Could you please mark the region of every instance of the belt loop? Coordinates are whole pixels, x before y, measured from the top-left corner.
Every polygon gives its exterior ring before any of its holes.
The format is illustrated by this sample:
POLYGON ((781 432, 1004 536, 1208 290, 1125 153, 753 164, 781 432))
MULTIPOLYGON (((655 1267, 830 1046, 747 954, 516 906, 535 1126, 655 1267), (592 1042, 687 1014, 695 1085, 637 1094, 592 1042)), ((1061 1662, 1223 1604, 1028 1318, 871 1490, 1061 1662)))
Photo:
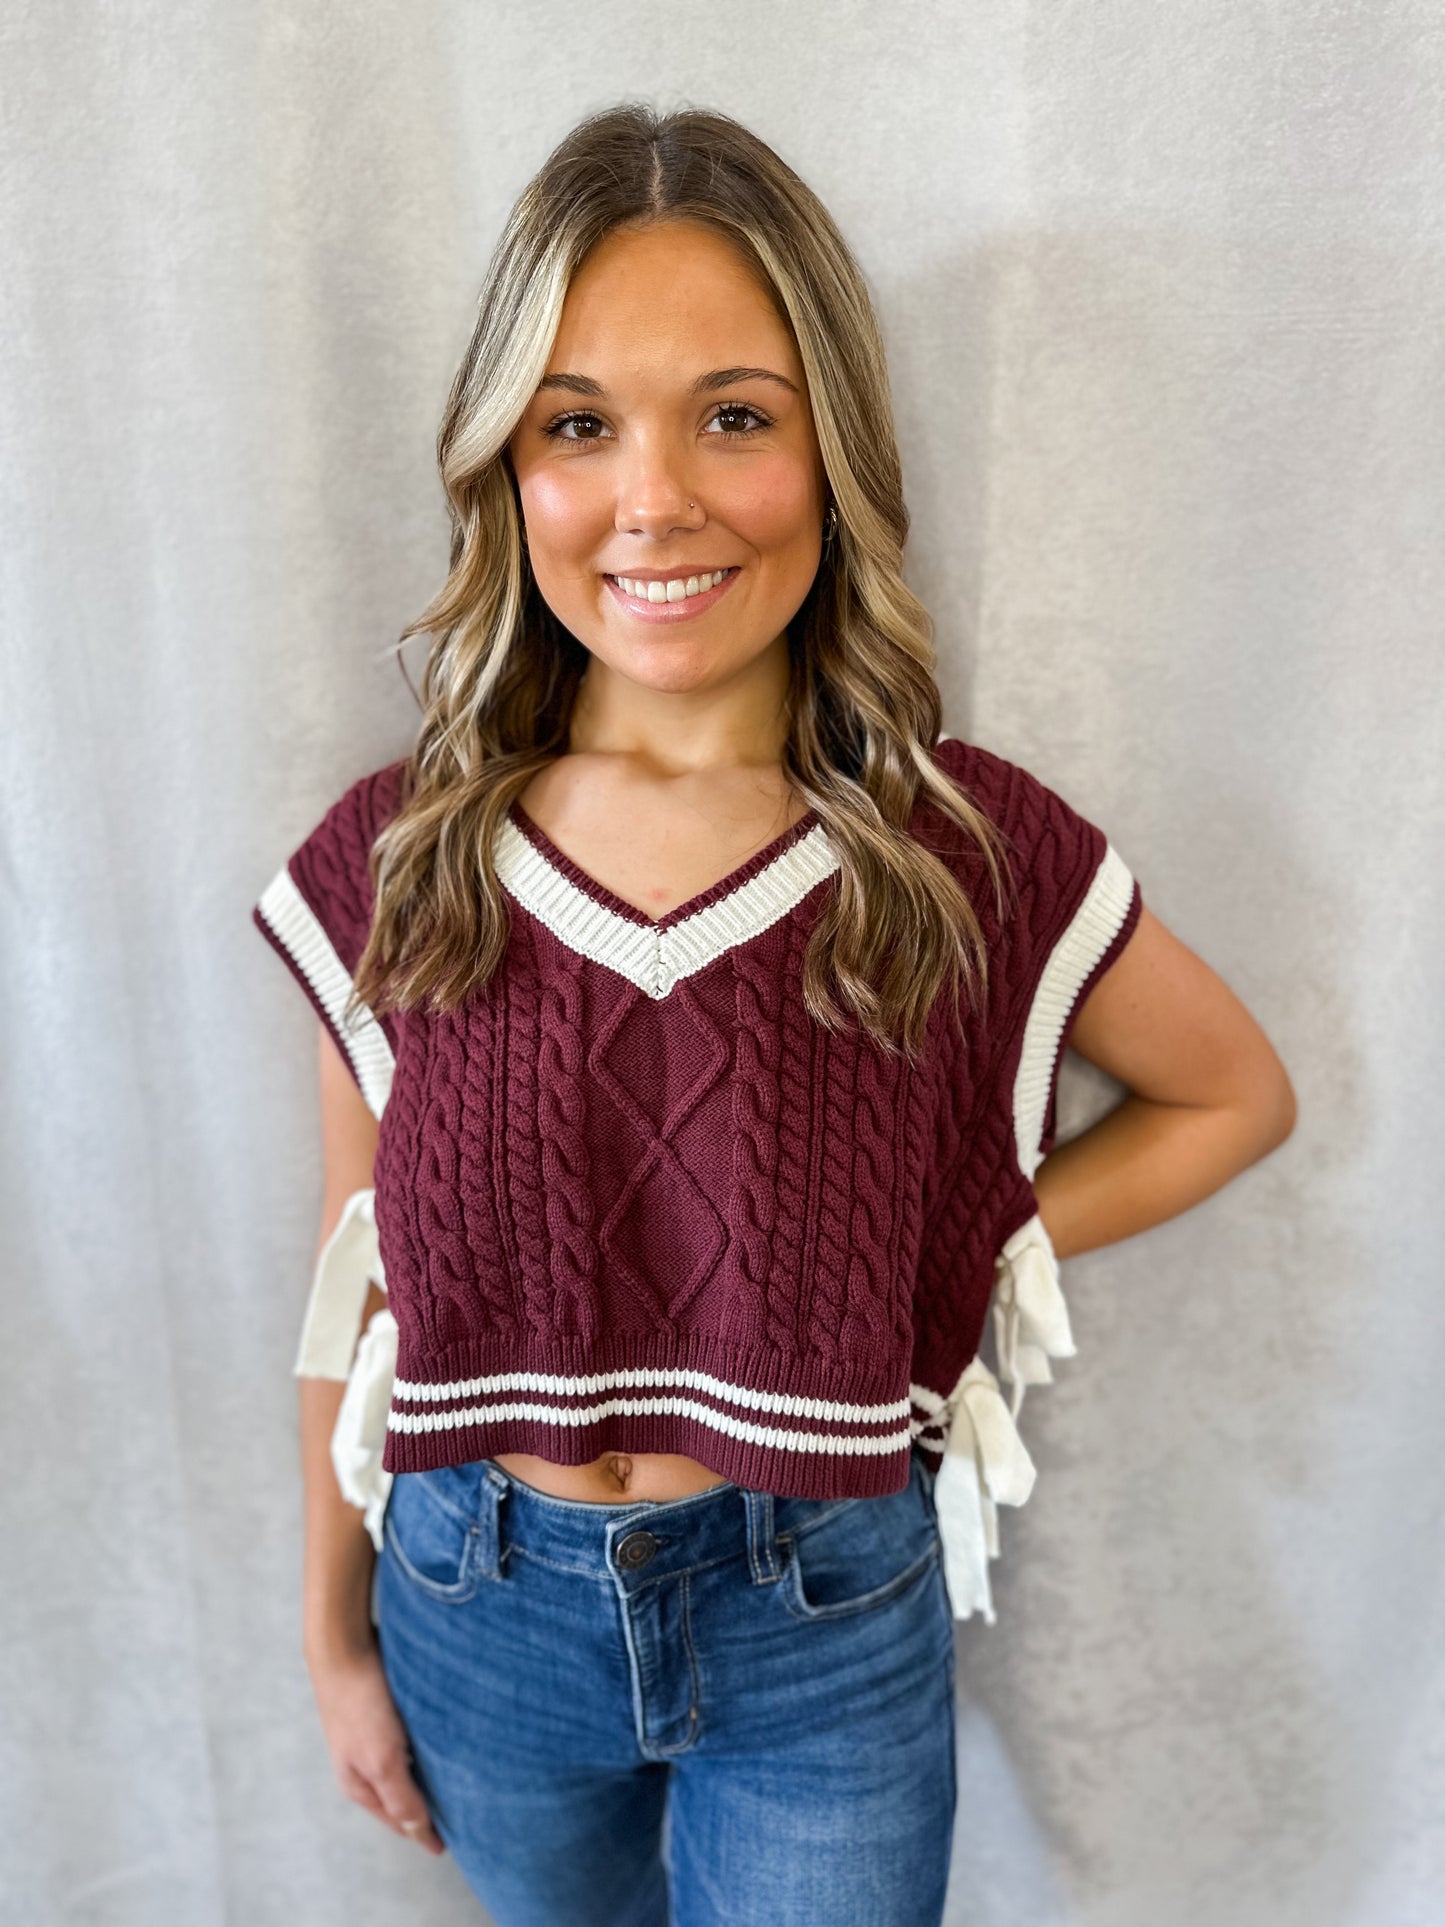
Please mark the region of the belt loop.
POLYGON ((777 1580, 782 1576, 775 1555, 774 1501, 772 1492, 741 1487, 747 1516, 749 1560, 753 1584, 766 1584, 777 1580))
POLYGON ((501 1506, 510 1489, 506 1474, 489 1463, 485 1467, 479 1491, 475 1525, 478 1535, 476 1553, 478 1569, 482 1576, 489 1579, 501 1579, 507 1576, 502 1565, 501 1506))

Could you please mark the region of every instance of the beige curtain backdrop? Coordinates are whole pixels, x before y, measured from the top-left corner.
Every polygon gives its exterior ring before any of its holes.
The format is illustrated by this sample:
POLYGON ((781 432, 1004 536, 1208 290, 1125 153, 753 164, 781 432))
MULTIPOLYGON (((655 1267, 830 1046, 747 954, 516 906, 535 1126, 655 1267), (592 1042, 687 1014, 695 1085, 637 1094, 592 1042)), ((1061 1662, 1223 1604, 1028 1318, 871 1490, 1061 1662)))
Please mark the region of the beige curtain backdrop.
MULTIPOLYGON (((0 1586, 0 1918, 30 1927, 358 1927, 480 1919, 458 1872, 385 1831, 336 1788, 300 1654, 296 1389, 289 1372, 319 1222, 314 1022, 248 920, 258 890, 342 787, 408 745, 416 713, 389 647, 442 578, 447 550, 433 435, 500 219, 527 176, 580 114, 624 98, 724 108, 768 138, 825 196, 864 263, 886 330, 913 524, 908 573, 936 616, 947 727, 1023 762, 1109 830, 1155 912, 1227 978, 1274 1038, 1296 1082, 1301 1120, 1287 1145, 1188 1216, 1065 1267, 1079 1353, 1023 1409, 1039 1482, 1027 1507, 1002 1513, 996 1624, 959 1627, 960 1798, 949 1923, 977 1927, 1426 1927, 1445 1905, 1442 1151, 1442 344, 1445 340, 1445 34, 1436 0, 917 4, 292 4, 262 0, 59 6, 16 0, 0 16, 0 731, 0 913, 3 917, 4 1566, 0 1586)), ((1069 1136, 1119 1092, 1071 1055, 1061 1123, 1069 1136)))

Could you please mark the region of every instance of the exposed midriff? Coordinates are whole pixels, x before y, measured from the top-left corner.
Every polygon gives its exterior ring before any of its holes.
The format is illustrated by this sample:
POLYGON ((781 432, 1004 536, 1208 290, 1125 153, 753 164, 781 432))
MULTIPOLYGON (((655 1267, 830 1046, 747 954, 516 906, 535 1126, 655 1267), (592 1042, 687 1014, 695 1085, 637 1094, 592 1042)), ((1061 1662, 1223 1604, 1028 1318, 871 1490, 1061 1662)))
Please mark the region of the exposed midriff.
POLYGON ((518 1453, 494 1454, 492 1462, 525 1484, 555 1497, 584 1502, 613 1503, 629 1500, 672 1501, 726 1482, 721 1476, 697 1460, 681 1454, 608 1452, 583 1465, 561 1465, 537 1455, 518 1453))

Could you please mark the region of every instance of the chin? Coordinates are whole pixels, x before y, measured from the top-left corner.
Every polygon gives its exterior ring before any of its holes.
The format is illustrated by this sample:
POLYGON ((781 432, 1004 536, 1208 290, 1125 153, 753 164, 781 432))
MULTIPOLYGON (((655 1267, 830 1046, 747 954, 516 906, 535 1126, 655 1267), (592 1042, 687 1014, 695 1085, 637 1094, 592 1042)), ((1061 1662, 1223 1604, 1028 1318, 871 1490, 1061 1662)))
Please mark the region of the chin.
POLYGON ((651 658, 637 663, 611 665, 618 674, 639 685, 657 693, 684 695, 716 683, 732 672, 727 665, 689 661, 660 662, 651 658))
POLYGON ((662 631, 654 640, 617 646, 616 637, 609 637, 604 648, 582 637, 590 655, 612 673, 656 692, 683 694, 726 678, 745 666, 747 658, 732 662, 694 641, 662 631))

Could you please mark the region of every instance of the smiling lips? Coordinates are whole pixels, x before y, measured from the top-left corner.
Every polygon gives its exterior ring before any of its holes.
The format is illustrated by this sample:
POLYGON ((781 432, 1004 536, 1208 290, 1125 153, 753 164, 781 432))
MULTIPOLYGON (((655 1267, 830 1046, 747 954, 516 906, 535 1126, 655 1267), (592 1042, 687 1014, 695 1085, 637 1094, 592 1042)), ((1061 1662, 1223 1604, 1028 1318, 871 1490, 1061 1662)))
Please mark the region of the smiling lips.
POLYGON ((716 570, 705 574, 659 580, 618 576, 613 577, 627 594, 654 602, 665 601, 674 602, 702 593, 720 583, 727 574, 727 570, 716 570))
POLYGON ((608 574, 604 577, 612 594, 625 610, 644 619, 680 619, 705 611, 724 595, 739 572, 735 567, 654 580, 608 574))

